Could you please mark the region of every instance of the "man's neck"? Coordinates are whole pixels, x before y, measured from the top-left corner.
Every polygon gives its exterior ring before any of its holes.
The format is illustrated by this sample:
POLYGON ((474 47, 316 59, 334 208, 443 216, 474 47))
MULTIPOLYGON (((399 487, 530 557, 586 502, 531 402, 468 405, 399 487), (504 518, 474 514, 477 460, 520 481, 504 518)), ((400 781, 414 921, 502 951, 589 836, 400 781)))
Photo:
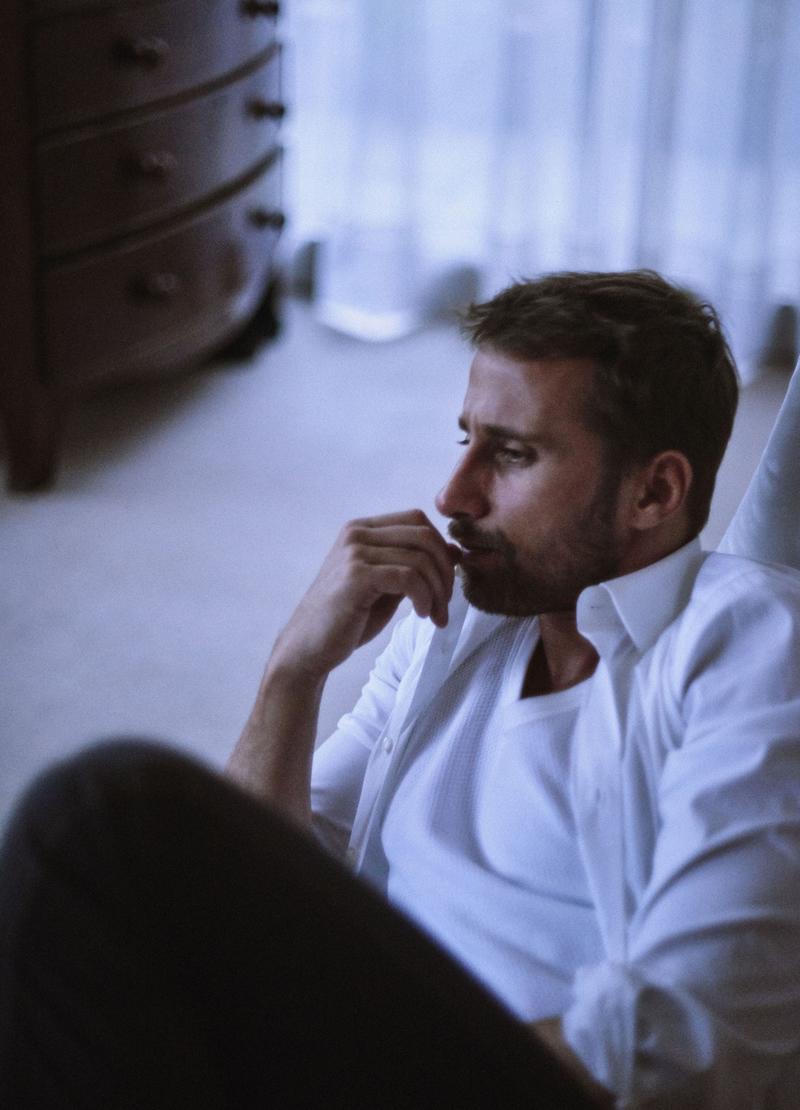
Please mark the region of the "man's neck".
POLYGON ((540 638, 530 660, 523 685, 522 698, 557 692, 573 686, 591 676, 597 665, 598 655, 591 643, 581 635, 577 628, 575 612, 542 614, 539 619, 540 638))

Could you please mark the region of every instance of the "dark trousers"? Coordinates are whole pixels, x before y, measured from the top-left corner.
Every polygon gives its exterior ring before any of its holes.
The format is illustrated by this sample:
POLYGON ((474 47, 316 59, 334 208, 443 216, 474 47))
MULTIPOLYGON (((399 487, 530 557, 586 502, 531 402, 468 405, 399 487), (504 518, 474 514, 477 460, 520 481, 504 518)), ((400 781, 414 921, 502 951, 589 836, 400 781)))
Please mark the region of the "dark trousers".
POLYGON ((0 855, 0 1104, 5 1110, 219 1108, 447 1108, 586 1107, 591 1105, 545 1048, 427 938, 302 834, 225 779, 165 747, 132 740, 96 746, 41 775, 15 810, 0 855))

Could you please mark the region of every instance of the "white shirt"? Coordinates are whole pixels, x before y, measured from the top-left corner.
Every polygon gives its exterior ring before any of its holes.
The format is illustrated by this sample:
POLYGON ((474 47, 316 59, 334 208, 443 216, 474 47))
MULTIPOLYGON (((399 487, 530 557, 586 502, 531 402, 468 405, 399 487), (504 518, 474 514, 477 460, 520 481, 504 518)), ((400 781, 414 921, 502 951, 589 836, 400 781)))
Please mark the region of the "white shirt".
POLYGON ((544 697, 519 699, 527 668, 538 637, 537 620, 509 620, 500 624, 481 650, 474 651, 442 685, 409 736, 396 787, 382 823, 381 842, 388 866, 386 894, 391 902, 414 919, 522 1019, 546 1018, 567 1009, 577 968, 602 958, 602 939, 578 846, 569 789, 572 734, 587 683, 544 697), (476 915, 474 906, 492 906, 491 913, 476 915))
MULTIPOLYGON (((638 1105, 655 1096, 665 1106, 796 1108, 800 1077, 800 574, 727 555, 703 555, 696 541, 644 570, 583 591, 577 611, 579 629, 598 649, 600 660, 574 732, 570 788, 577 838, 602 940, 602 958, 578 970, 563 1018, 564 1035, 595 1076, 617 1094, 620 1106, 638 1105)), ((355 866, 370 881, 388 890, 389 870, 381 839, 384 818, 397 786, 405 746, 442 683, 504 620, 474 611, 456 597, 446 630, 412 618, 400 624, 354 710, 316 755, 313 790, 319 833, 333 849, 346 847, 355 866)), ((492 927, 492 905, 475 905, 475 918, 492 927)))

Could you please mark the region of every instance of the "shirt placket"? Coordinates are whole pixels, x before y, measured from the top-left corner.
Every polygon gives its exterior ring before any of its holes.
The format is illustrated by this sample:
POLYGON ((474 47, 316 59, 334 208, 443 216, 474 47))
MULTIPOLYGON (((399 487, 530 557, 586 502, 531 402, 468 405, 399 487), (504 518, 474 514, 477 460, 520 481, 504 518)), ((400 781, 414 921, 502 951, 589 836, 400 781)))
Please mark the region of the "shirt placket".
POLYGON ((594 675, 587 703, 582 714, 576 739, 575 787, 576 821, 588 877, 609 959, 624 962, 627 955, 627 903, 625 873, 624 804, 622 785, 622 764, 627 706, 625 677, 630 668, 623 656, 633 649, 622 644, 609 656, 601 656, 594 675))
MULTIPOLYGON (((426 654, 425 662, 410 694, 396 705, 378 738, 367 768, 361 802, 356 816, 346 859, 357 872, 371 865, 368 859, 374 857, 374 833, 384 804, 394 786, 391 772, 398 762, 419 715, 446 677, 461 632, 463 613, 460 619, 453 619, 446 628, 435 632, 426 654)), ((380 871, 379 858, 374 866, 380 871)))

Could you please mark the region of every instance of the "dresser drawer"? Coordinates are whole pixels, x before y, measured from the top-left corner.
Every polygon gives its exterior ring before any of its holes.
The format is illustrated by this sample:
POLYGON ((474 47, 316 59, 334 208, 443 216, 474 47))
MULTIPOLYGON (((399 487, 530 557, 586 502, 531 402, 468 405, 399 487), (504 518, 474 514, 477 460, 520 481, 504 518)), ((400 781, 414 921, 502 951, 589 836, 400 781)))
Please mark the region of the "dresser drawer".
POLYGON ((166 218, 197 203, 246 173, 264 159, 275 142, 283 109, 280 99, 280 54, 277 46, 260 69, 194 100, 130 123, 40 144, 38 163, 43 253, 50 256, 85 247, 166 218))
POLYGON ((275 21, 271 13, 276 6, 261 0, 165 0, 145 6, 124 8, 114 6, 82 12, 69 12, 46 20, 35 26, 33 44, 33 72, 36 100, 36 121, 39 132, 96 118, 168 98, 220 78, 249 61, 275 41, 275 21))
POLYGON ((57 383, 69 387, 159 371, 161 354, 168 350, 172 359, 182 346, 195 352, 199 347, 196 330, 200 320, 210 341, 224 336, 226 330, 252 308, 263 287, 282 220, 280 213, 280 162, 277 158, 266 170, 232 196, 160 237, 149 237, 80 263, 50 264, 44 272, 44 317, 46 360, 57 383))

